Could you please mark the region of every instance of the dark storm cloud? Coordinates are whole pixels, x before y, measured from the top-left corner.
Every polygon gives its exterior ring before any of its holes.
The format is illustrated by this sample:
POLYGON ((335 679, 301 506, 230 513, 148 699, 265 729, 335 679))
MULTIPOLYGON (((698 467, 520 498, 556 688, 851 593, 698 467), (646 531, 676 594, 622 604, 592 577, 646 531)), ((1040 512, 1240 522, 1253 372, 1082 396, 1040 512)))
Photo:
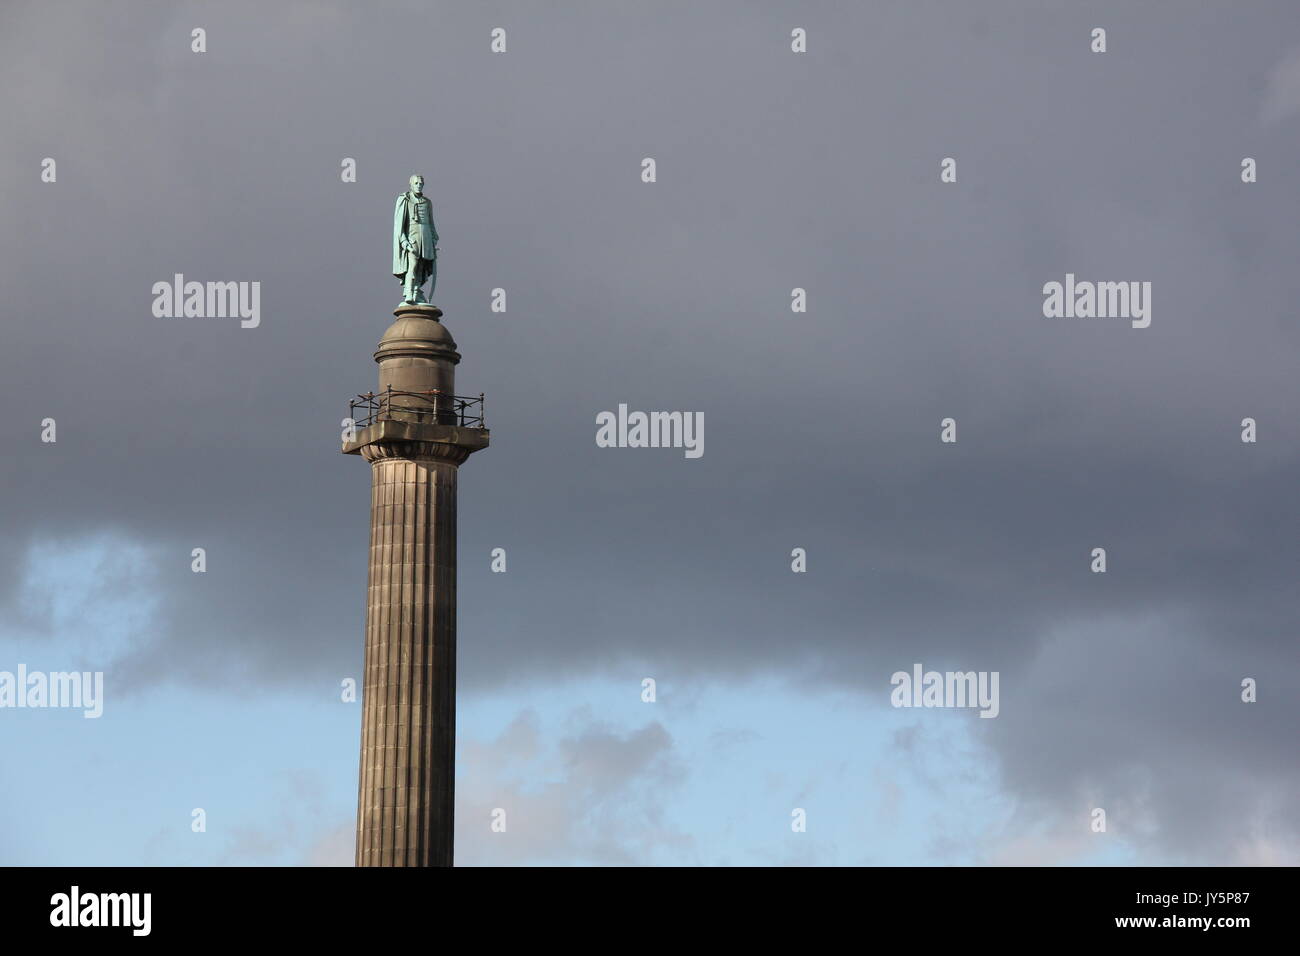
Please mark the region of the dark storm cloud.
POLYGON ((346 400, 375 380, 369 356, 398 297, 386 265, 390 202, 413 170, 425 174, 444 240, 437 299, 461 348, 460 391, 485 393, 494 446, 461 471, 461 686, 473 688, 584 670, 683 677, 780 671, 813 683, 846 682, 884 700, 891 671, 911 665, 1002 670, 1005 705, 988 733, 1014 789, 1057 806, 1086 791, 1132 792, 1132 768, 1148 766, 1167 846, 1237 848, 1260 808, 1296 794, 1294 588, 1299 563, 1296 188, 1298 14, 1286 4, 1101 6, 829 5, 340 7, 306 5, 7 5, 0 18, 5 73, 3 190, 5 537, 0 569, 10 602, 29 542, 106 530, 169 553, 156 632, 119 670, 122 680, 322 679, 359 667, 367 534, 365 464, 336 452, 346 400), (1042 319, 1042 284, 1070 272, 1083 279, 1152 281, 1153 326, 1138 332, 1120 320, 1042 319), (595 448, 595 414, 618 406, 705 412, 705 456, 595 448), (263 325, 242 331, 235 320, 153 318, 150 286, 179 272, 198 280, 261 280, 263 325), (1199 760, 1225 761, 1235 782, 1203 786, 1199 760), (1235 703, 1242 676, 1265 678, 1259 706, 1235 703), (1245 187, 1236 172, 1243 155, 1260 159, 1261 181, 1245 187), (1108 27, 1111 53, 1088 53, 1088 30, 1108 27), (794 25, 809 28, 811 53, 787 52, 794 25), (958 158, 958 184, 938 184, 941 157, 958 158), (508 54, 487 52, 492 26, 509 30, 508 54), (1088 553, 1107 547, 1109 574, 1088 574, 1088 553), (1236 438, 1244 416, 1260 421, 1259 445, 1236 438), (958 420, 958 444, 938 443, 939 419, 958 420), (509 573, 487 572, 492 547, 508 549, 509 573), (37 181, 42 157, 59 160, 57 185, 37 181), (788 572, 794 546, 808 548, 809 574, 788 572), (39 444, 38 422, 58 419, 58 444, 39 444), (189 572, 191 547, 208 549, 208 574, 189 572), (208 29, 208 53, 189 53, 191 27, 208 29), (641 157, 657 158, 659 183, 639 182, 641 157), (808 289, 809 313, 790 313, 792 287, 808 289), (508 314, 487 311, 495 286, 508 289, 508 314), (341 158, 357 158, 359 182, 339 182, 341 158))

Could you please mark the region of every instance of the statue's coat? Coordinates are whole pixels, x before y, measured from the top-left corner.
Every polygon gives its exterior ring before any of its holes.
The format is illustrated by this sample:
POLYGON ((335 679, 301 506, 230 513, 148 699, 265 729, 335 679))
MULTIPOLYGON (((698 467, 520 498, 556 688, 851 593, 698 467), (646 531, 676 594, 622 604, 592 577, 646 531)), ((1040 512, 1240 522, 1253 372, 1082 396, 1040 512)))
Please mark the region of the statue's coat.
MULTIPOLYGON (((403 277, 407 270, 406 250, 402 246, 402 238, 408 236, 409 217, 408 210, 408 202, 413 198, 409 192, 404 192, 397 197, 395 208, 393 243, 393 274, 397 277, 403 277)), ((436 247, 438 236, 433 224, 430 204, 430 222, 420 224, 414 235, 409 236, 414 245, 414 249, 420 258, 432 260, 436 257, 436 247)), ((428 196, 419 197, 428 202, 428 196)))

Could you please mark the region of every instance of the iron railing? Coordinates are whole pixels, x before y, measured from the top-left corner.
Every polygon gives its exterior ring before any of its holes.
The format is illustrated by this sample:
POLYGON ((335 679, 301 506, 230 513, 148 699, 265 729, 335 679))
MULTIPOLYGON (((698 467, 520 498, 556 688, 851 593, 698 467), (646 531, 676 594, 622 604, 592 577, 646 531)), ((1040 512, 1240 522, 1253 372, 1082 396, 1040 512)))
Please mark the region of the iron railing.
POLYGON ((483 393, 476 397, 456 396, 437 389, 422 391, 406 391, 389 388, 379 393, 370 392, 358 395, 350 404, 350 417, 359 429, 384 421, 455 425, 461 427, 485 429, 483 393))

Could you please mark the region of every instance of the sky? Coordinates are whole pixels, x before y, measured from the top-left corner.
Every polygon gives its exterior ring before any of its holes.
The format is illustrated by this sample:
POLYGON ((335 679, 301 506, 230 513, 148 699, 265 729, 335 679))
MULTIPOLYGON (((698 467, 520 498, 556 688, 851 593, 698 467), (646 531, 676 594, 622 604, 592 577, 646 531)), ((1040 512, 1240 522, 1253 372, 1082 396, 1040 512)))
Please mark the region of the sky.
POLYGON ((351 865, 361 711, 340 689, 362 671, 369 505, 366 463, 339 454, 340 419, 376 378, 371 355, 400 298, 388 264, 392 205, 413 172, 424 175, 441 239, 436 302, 461 351, 458 390, 485 396, 492 443, 460 469, 457 865, 1293 865, 1300 862, 1300 655, 1296 641, 1300 466, 1300 240, 1300 10, 1289 2, 1125 3, 146 3, 129 3, 9 2, 0 7, 0 373, 6 408, 0 419, 0 670, 104 672, 104 712, 0 708, 0 865, 351 865), (597 446, 596 418, 619 407, 703 414, 705 452, 597 446), (1000 675, 999 710, 893 707, 891 676, 915 667, 1000 675), (1044 317, 1045 283, 1083 280, 1151 282, 1151 320, 1044 317), (186 280, 260 282, 260 321, 154 315, 154 283, 186 280))

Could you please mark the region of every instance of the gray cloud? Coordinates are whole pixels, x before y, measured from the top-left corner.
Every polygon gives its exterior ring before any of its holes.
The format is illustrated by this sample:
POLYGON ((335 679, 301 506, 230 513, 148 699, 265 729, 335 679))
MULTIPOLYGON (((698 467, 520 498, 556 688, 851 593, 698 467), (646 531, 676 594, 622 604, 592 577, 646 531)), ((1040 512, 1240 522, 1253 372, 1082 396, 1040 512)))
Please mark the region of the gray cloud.
POLYGON ((656 721, 624 734, 607 728, 588 714, 574 714, 575 730, 556 739, 543 736, 536 714, 525 710, 493 741, 465 741, 457 802, 457 861, 462 865, 547 864, 570 862, 604 865, 630 865, 643 862, 666 850, 679 860, 692 854, 692 838, 665 821, 662 807, 685 773, 666 730, 656 721), (504 819, 504 831, 492 831, 493 820, 504 819))

